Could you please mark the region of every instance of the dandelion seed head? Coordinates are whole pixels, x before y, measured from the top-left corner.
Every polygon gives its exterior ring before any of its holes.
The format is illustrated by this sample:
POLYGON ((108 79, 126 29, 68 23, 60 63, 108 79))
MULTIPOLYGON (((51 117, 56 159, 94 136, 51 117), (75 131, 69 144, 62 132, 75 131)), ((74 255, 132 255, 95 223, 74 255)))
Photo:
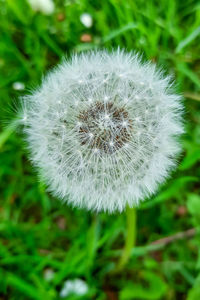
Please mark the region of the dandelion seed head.
POLYGON ((127 205, 136 206, 143 200, 156 192, 160 183, 164 182, 170 171, 176 164, 176 155, 181 151, 177 138, 183 131, 181 118, 182 106, 180 97, 173 93, 170 77, 166 77, 150 63, 142 63, 138 55, 118 50, 111 53, 105 51, 91 52, 73 56, 71 61, 65 61, 50 73, 44 80, 42 85, 34 93, 23 98, 26 118, 24 129, 30 150, 33 163, 37 166, 53 194, 74 206, 86 208, 90 210, 111 212, 124 210, 127 205))

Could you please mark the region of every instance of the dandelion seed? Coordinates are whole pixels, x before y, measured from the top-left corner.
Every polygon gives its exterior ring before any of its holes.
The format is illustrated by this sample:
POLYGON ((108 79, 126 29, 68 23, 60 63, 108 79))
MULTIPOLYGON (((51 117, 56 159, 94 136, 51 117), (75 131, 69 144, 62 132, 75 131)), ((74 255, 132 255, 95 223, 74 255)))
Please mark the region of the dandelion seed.
POLYGON ((127 205, 134 206, 156 192, 158 187, 168 176, 170 171, 176 164, 176 155, 181 151, 177 138, 183 131, 181 118, 182 106, 180 97, 173 92, 170 78, 163 77, 162 73, 149 63, 142 63, 138 55, 118 50, 111 53, 105 51, 84 53, 73 57, 71 62, 64 62, 44 79, 42 86, 32 94, 23 98, 24 110, 27 119, 24 123, 24 129, 31 154, 31 160, 37 166, 53 194, 74 206, 87 208, 88 210, 105 211, 111 212, 124 210, 127 205), (74 78, 80 78, 80 73, 82 79, 76 83, 74 78), (107 85, 101 84, 106 77, 107 85), (123 79, 118 75, 124 74, 123 79), (142 82, 137 78, 142 78, 142 82))
POLYGON ((99 151, 99 149, 98 148, 94 148, 94 150, 93 150, 96 155, 99 151))
POLYGON ((82 125, 82 123, 78 121, 77 123, 77 127, 81 127, 82 125))
POLYGON ((22 123, 24 123, 25 124, 27 120, 27 115, 24 114, 23 118, 22 119, 22 123))
POLYGON ((94 134, 93 133, 89 133, 89 137, 92 138, 93 138, 94 134))
POLYGON ((127 121, 123 121, 122 124, 123 127, 125 127, 129 124, 128 123, 127 121))
POLYGON ((109 115, 105 114, 104 118, 106 119, 104 120, 108 120, 109 119, 109 115))

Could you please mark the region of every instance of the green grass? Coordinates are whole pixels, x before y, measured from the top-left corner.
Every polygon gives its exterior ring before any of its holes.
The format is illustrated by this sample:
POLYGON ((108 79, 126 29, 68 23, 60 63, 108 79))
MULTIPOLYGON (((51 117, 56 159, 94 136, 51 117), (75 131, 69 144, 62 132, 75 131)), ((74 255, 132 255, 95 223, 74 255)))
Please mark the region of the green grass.
POLYGON ((188 0, 184 1, 178 0, 134 0, 111 0, 107 1, 77 0, 56 1, 55 13, 49 16, 33 12, 25 0, 0 0, 0 21, 0 82, 1 90, 0 97, 1 105, 0 116, 1 122, 0 131, 0 291, 0 299, 19 300, 33 299, 38 300, 50 300, 57 299, 65 281, 77 278, 83 279, 89 287, 88 293, 81 297, 70 295, 66 299, 124 300, 133 299, 200 300, 200 238, 199 234, 200 222, 200 78, 200 38, 200 6, 198 1, 188 0), (168 73, 175 75, 178 91, 185 96, 185 122, 186 132, 182 140, 184 149, 178 169, 154 197, 143 204, 137 211, 137 237, 136 246, 131 252, 131 258, 123 270, 119 273, 112 272, 122 253, 126 231, 126 214, 107 215, 102 213, 98 215, 64 206, 45 191, 45 186, 38 182, 37 174, 28 160, 21 132, 9 124, 13 102, 18 105, 19 97, 41 82, 43 74, 61 60, 63 56, 89 49, 104 47, 110 49, 118 46, 124 47, 128 50, 134 49, 143 53, 144 58, 154 61, 168 73), (172 235, 195 227, 197 234, 191 238, 175 239, 167 245, 150 244, 155 240, 172 235), (87 11, 92 15, 94 23, 88 30, 80 23, 80 14, 87 11), (24 91, 13 90, 13 82, 22 82, 26 85, 24 91), (44 275, 48 268, 55 272, 52 281, 47 281, 44 275), (88 43, 80 42, 83 33, 91 34, 92 41, 88 43), (60 13, 64 15, 64 20, 58 21, 60 13))

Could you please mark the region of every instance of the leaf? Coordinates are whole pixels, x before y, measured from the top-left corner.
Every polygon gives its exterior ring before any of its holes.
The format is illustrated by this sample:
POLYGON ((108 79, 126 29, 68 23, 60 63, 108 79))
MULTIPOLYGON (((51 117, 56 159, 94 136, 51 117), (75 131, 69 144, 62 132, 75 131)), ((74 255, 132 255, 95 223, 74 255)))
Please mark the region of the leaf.
POLYGON ((137 24, 136 24, 132 22, 131 22, 120 28, 112 31, 107 35, 104 37, 103 38, 102 42, 104 43, 111 40, 116 37, 129 30, 137 28, 137 24))
POLYGON ((140 209, 146 209, 154 206, 157 204, 167 200, 168 199, 176 195, 177 194, 177 190, 182 189, 180 188, 185 187, 185 184, 191 182, 198 182, 199 180, 197 177, 193 176, 185 176, 176 179, 170 184, 168 188, 158 194, 159 195, 155 197, 151 200, 141 204, 139 208, 140 209))
POLYGON ((24 25, 26 25, 30 22, 29 21, 27 14, 27 9, 25 14, 23 13, 22 8, 23 6, 18 4, 21 4, 16 1, 8 0, 7 0, 7 4, 8 6, 14 14, 19 21, 24 25))
POLYGON ((189 291, 188 295, 186 299, 189 300, 199 300, 200 298, 200 274, 199 274, 196 279, 195 282, 195 283, 191 289, 189 291))
POLYGON ((188 45, 196 38, 200 35, 200 26, 196 28, 185 38, 186 39, 181 40, 177 47, 175 51, 177 53, 181 52, 182 49, 188 45))
POLYGON ((58 57, 62 57, 64 53, 58 44, 56 44, 56 42, 45 32, 38 31, 38 32, 40 35, 40 36, 46 44, 58 57))
POLYGON ((187 206, 190 213, 194 216, 200 216, 200 196, 195 194, 190 194, 188 197, 187 206))
POLYGON ((85 271, 85 259, 86 255, 85 251, 80 251, 77 248, 76 244, 66 253, 66 257, 62 264, 62 266, 58 272, 56 274, 53 280, 53 284, 56 285, 60 284, 64 279, 72 273, 73 274, 78 274, 83 271, 81 270, 84 269, 85 271))
POLYGON ((31 299, 38 300, 42 300, 39 294, 38 293, 37 289, 32 286, 31 284, 24 280, 19 277, 18 277, 13 274, 9 273, 6 273, 7 277, 6 279, 9 286, 13 287, 19 291, 24 295, 31 298, 31 299))
POLYGON ((192 99, 193 100, 200 101, 200 94, 190 92, 189 90, 188 92, 184 92, 184 94, 183 94, 185 98, 192 99))
POLYGON ((93 265, 96 253, 98 247, 98 243, 99 227, 99 223, 98 216, 94 216, 93 219, 92 223, 87 233, 87 242, 88 240, 87 247, 87 263, 90 268, 93 265))
POLYGON ((148 271, 145 271, 142 273, 143 277, 144 283, 139 283, 141 284, 130 282, 121 290, 119 299, 122 300, 142 299, 143 300, 150 299, 154 300, 159 299, 165 294, 167 286, 166 284, 159 276, 152 272, 148 271))
POLYGON ((196 162, 200 161, 200 150, 198 149, 196 149, 187 154, 185 158, 183 160, 179 167, 180 170, 185 170, 189 168, 195 164, 196 162))
POLYGON ((200 88, 200 81, 198 76, 191 70, 189 68, 187 65, 188 64, 183 63, 179 63, 177 66, 177 67, 179 71, 180 72, 181 72, 195 84, 200 88))
POLYGON ((77 44, 74 49, 76 52, 86 51, 91 50, 93 50, 97 48, 97 45, 96 45, 92 43, 79 43, 81 44, 77 44))

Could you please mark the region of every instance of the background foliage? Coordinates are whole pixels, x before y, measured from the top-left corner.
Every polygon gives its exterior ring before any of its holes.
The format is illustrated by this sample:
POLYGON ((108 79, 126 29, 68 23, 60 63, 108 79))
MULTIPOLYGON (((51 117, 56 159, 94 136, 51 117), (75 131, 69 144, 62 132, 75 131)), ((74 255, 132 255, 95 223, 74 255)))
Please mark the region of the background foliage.
POLYGON ((200 48, 199 38, 200 32, 200 4, 193 0, 149 0, 124 0, 97 1, 87 0, 55 1, 55 12, 49 16, 33 11, 25 0, 0 0, 0 69, 1 103, 0 150, 0 299, 19 300, 29 299, 42 300, 60 299, 64 281, 80 278, 88 285, 88 292, 80 297, 76 292, 65 297, 67 299, 127 300, 132 299, 175 299, 200 300, 200 241, 199 237, 200 211, 199 179, 200 175, 200 60, 199 56, 200 48), (64 206, 45 191, 45 186, 38 182, 37 176, 28 160, 21 133, 11 126, 9 112, 12 111, 13 101, 18 105, 18 97, 38 85, 44 73, 61 60, 62 56, 89 49, 105 47, 109 49, 119 45, 129 50, 136 49, 144 54, 144 58, 155 62, 169 73, 175 74, 178 91, 185 96, 185 122, 186 132, 183 138, 184 149, 179 167, 170 180, 162 187, 157 195, 143 204, 137 211, 137 241, 129 262, 121 273, 115 274, 112 271, 122 252, 123 243, 126 232, 126 218, 124 214, 108 215, 103 213, 98 215, 64 206), (80 14, 87 12, 93 17, 93 26, 87 29, 80 21, 80 14), (25 90, 17 90, 16 85, 19 81, 25 85, 25 90), (173 238, 155 243, 151 242, 169 236, 173 238), (179 239, 173 234, 185 232, 179 239))

